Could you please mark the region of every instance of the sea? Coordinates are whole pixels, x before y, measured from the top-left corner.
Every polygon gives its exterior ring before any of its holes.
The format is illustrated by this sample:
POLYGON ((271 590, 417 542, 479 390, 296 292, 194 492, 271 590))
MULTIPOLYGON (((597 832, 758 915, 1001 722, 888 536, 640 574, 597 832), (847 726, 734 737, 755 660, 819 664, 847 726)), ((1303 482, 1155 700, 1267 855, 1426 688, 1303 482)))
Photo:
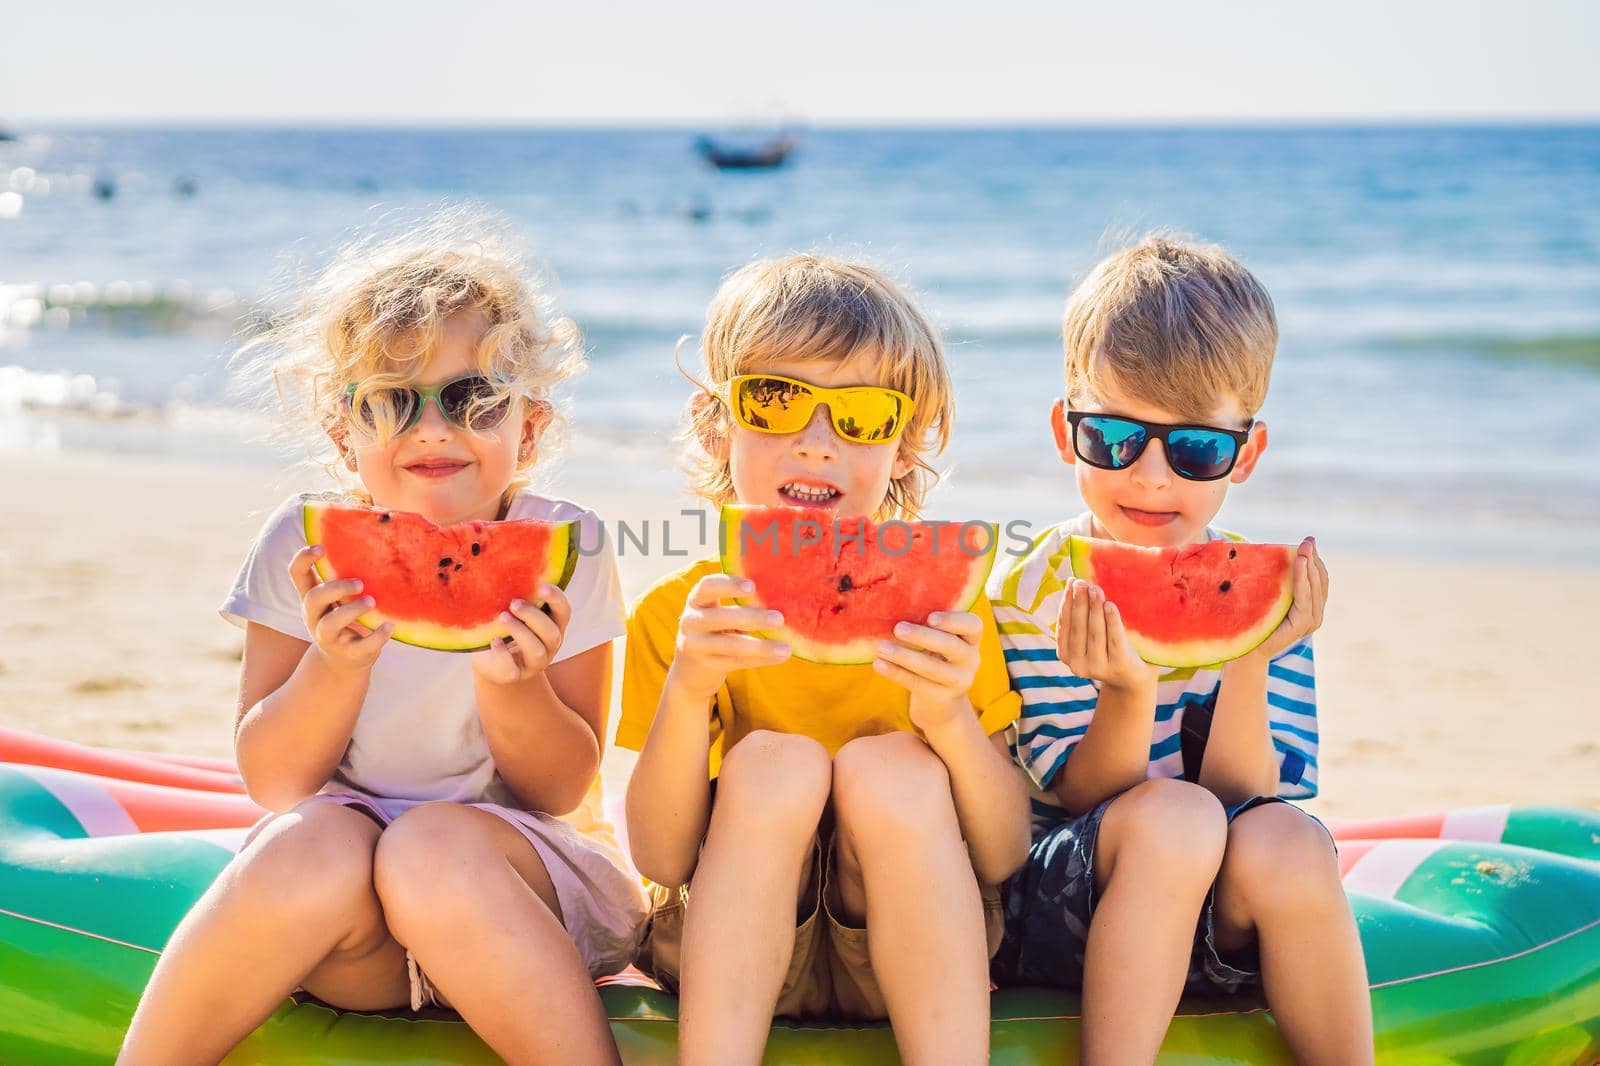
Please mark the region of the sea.
POLYGON ((957 390, 957 422, 930 514, 1045 522, 1077 511, 1076 491, 1050 440, 1046 413, 1061 388, 1060 314, 1069 288, 1097 258, 1154 229, 1225 244, 1259 276, 1276 300, 1282 337, 1264 418, 1271 444, 1255 477, 1232 490, 1220 521, 1260 540, 1316 534, 1325 549, 1600 565, 1600 125, 802 129, 789 163, 774 171, 718 172, 696 154, 694 128, 39 128, 0 142, 0 456, 113 453, 267 468, 282 463, 227 362, 253 321, 283 305, 286 281, 313 272, 352 234, 463 202, 501 213, 545 268, 562 309, 582 327, 591 366, 570 392, 573 438, 551 484, 580 501, 587 485, 678 488, 674 435, 692 387, 673 366, 678 338, 696 334, 721 277, 753 257, 810 249, 865 259, 908 285, 945 333, 957 390))

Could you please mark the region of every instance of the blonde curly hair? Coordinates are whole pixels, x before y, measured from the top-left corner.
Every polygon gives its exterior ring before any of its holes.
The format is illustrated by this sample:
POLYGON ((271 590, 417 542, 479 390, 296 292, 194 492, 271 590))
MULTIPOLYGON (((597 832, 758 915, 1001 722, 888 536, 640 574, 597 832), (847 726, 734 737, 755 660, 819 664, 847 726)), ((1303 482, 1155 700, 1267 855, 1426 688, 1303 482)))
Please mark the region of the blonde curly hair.
MULTIPOLYGON (((860 357, 872 360, 881 383, 911 396, 915 410, 897 444, 900 457, 914 464, 905 475, 891 480, 884 504, 875 518, 915 519, 939 474, 926 459, 947 447, 953 416, 953 391, 939 335, 909 297, 885 275, 861 264, 814 254, 796 254, 751 262, 727 277, 711 303, 701 345, 705 371, 714 385, 741 374, 758 373, 777 362, 793 360, 843 363, 860 357)), ((718 507, 735 499, 728 444, 733 422, 726 405, 717 400, 711 386, 696 380, 701 390, 689 403, 682 439, 691 492, 718 507)))
POLYGON ((562 408, 551 399, 556 389, 586 368, 576 325, 560 315, 505 221, 476 209, 455 208, 438 212, 396 234, 359 237, 338 251, 330 265, 301 289, 291 311, 265 319, 265 328, 241 347, 234 359, 243 389, 270 380, 284 415, 282 436, 305 448, 309 456, 356 497, 366 496, 358 481, 348 476, 344 453, 349 406, 366 404, 380 439, 388 440, 395 431, 394 413, 371 400, 377 389, 414 384, 439 346, 448 321, 458 315, 478 315, 486 325, 476 349, 476 365, 495 387, 476 402, 487 408, 516 398, 543 408, 547 416, 533 446, 520 456, 506 498, 531 482, 531 467, 551 454, 566 428, 562 408))

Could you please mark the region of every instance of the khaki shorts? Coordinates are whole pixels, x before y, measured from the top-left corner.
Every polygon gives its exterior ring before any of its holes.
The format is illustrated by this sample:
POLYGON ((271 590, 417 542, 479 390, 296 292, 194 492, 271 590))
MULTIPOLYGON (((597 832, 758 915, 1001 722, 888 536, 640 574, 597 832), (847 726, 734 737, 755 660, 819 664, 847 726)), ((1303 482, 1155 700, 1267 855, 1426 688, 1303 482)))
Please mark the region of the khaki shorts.
MULTIPOLYGON (((838 917, 843 912, 836 880, 836 846, 833 832, 818 835, 803 874, 805 887, 800 895, 793 951, 774 1012, 775 1016, 802 1019, 825 1018, 844 1021, 881 1021, 888 1012, 870 960, 866 929, 847 925, 838 917)), ((650 888, 651 917, 637 966, 670 992, 678 992, 683 927, 691 890, 687 885, 675 890, 652 884, 650 888)), ((992 958, 1000 945, 1004 922, 1000 894, 995 887, 980 884, 988 955, 992 958)))

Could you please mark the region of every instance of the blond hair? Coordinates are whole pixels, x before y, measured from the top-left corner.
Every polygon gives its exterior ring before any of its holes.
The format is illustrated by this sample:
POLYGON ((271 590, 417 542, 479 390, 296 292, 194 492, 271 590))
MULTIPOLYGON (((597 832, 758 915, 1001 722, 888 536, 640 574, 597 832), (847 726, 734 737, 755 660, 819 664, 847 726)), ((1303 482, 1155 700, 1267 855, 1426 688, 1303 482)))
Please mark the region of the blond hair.
MULTIPOLYGON (((531 466, 548 455, 566 425, 560 406, 551 401, 553 390, 585 368, 576 326, 557 312, 503 221, 473 208, 441 210, 395 235, 370 235, 347 244, 320 275, 303 287, 292 310, 267 321, 267 328, 242 347, 234 359, 244 384, 270 378, 284 414, 284 436, 303 445, 314 460, 358 497, 365 492, 346 477, 342 457, 349 386, 355 385, 354 403, 360 404, 377 389, 414 384, 438 348, 449 320, 458 315, 478 315, 486 327, 476 346, 476 365, 496 388, 479 402, 488 407, 514 398, 545 406, 550 416, 535 446, 520 456, 507 496, 531 482, 531 466)), ((393 416, 379 407, 376 420, 380 439, 394 434, 393 416)))
POLYGON ((1252 417, 1265 400, 1278 334, 1272 300, 1260 282, 1236 259, 1219 246, 1193 243, 1154 233, 1137 244, 1099 261, 1069 296, 1063 322, 1066 390, 1069 404, 1087 394, 1103 395, 1103 383, 1120 393, 1166 409, 1186 420, 1204 420, 1222 398, 1235 397, 1252 417))
MULTIPOLYGON (((747 264, 727 277, 712 301, 702 339, 703 363, 712 383, 722 383, 739 374, 757 373, 780 361, 814 361, 840 364, 859 358, 871 360, 880 383, 910 395, 915 411, 896 444, 898 455, 914 464, 906 474, 892 480, 877 517, 915 518, 938 475, 925 456, 942 453, 948 442, 953 414, 953 392, 939 335, 909 297, 885 275, 860 264, 813 254, 796 254, 747 264)), ((710 388, 702 383, 703 392, 690 404, 685 432, 686 462, 693 492, 718 507, 735 498, 727 441, 733 422, 725 404, 710 399, 710 388)))

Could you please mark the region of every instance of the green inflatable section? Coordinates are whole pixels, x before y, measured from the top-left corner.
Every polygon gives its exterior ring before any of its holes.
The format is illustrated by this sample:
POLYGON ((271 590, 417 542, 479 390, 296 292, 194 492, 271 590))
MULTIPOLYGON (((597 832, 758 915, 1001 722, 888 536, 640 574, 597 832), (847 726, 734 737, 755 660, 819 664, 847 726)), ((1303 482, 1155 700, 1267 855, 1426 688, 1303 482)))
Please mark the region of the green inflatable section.
MULTIPOLYGON (((1556 808, 1519 808, 1509 815, 1500 844, 1425 840, 1379 842, 1405 873, 1389 898, 1352 894, 1368 959, 1380 1062, 1410 1066, 1591 1063, 1600 1051, 1600 815, 1556 808)), ((45 783, 51 773, 0 765, 0 1061, 10 1066, 111 1062, 158 953, 180 919, 230 858, 238 833, 153 833, 92 837, 45 783)), ((228 1063, 365 1064, 490 1064, 498 1061, 460 1021, 334 1012, 318 1005, 286 1003, 229 1057, 228 1063)), ((1290 1063, 1270 1015, 1257 1000, 1186 1000, 1163 1045, 1162 1064, 1290 1063)), ((992 1061, 1006 1066, 1076 1063, 1077 998, 1057 991, 1012 988, 993 995, 992 1061)), ((600 990, 627 1064, 675 1063, 675 1000, 649 986, 614 984, 600 990)), ((886 1026, 774 1025, 767 1058, 770 1063, 882 1063, 896 1060, 893 1038, 886 1026)))

